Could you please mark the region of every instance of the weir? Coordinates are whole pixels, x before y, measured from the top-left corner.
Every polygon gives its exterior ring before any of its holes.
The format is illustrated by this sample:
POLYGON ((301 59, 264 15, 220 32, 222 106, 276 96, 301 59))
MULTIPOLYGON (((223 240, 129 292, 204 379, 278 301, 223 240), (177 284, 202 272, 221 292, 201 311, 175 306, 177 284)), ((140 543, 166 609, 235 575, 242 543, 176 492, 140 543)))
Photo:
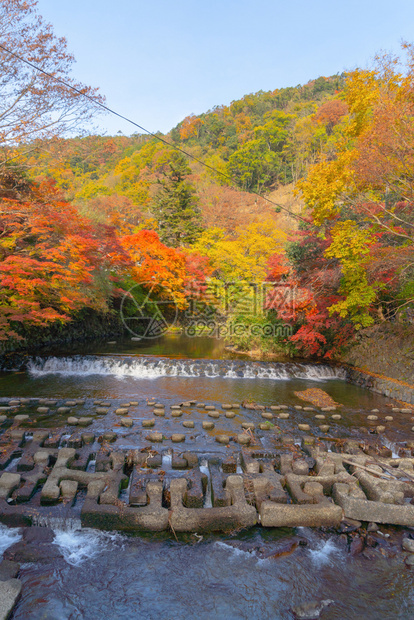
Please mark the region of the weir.
POLYGON ((106 376, 131 377, 147 379, 166 377, 201 377, 213 379, 220 377, 230 379, 264 379, 277 380, 304 379, 317 381, 331 379, 346 379, 345 369, 324 364, 254 362, 222 360, 180 360, 154 357, 114 356, 72 356, 70 357, 58 357, 36 358, 30 361, 27 366, 29 373, 35 377, 40 377, 50 374, 59 374, 67 376, 101 375, 106 376))

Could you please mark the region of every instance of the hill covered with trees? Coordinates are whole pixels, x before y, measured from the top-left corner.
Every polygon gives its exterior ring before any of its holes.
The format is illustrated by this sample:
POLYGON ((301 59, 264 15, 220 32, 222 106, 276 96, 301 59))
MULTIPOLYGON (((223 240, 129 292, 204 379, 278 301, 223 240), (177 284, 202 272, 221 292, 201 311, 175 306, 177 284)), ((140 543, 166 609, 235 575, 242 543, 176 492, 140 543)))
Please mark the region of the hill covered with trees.
POLYGON ((283 350, 293 355, 335 358, 361 328, 383 320, 410 320, 414 294, 412 229, 413 225, 413 47, 405 44, 402 59, 380 58, 372 69, 319 78, 304 85, 246 95, 242 99, 184 119, 166 135, 99 136, 85 133, 71 137, 93 114, 93 99, 102 102, 96 90, 70 81, 71 58, 62 39, 58 39, 36 13, 36 3, 10 0, 2 4, 2 25, 0 131, 2 161, 0 165, 0 283, 0 337, 7 342, 23 337, 26 327, 69 322, 86 308, 101 314, 117 313, 122 299, 132 287, 141 286, 141 297, 145 299, 145 282, 152 282, 161 299, 167 290, 183 313, 196 302, 217 325, 226 325, 231 343, 242 348, 255 346, 263 350, 283 350), (38 74, 8 52, 10 48, 47 72, 38 74), (260 306, 246 312, 259 285, 264 289, 260 306), (30 30, 31 38, 19 36, 16 20, 30 30), (246 326, 235 334, 234 325, 246 326), (54 78, 62 78, 74 91, 54 78))
POLYGON ((255 93, 201 115, 187 117, 165 136, 159 135, 162 140, 145 135, 103 137, 90 135, 73 139, 56 138, 32 143, 28 150, 22 149, 20 155, 34 178, 52 177, 68 199, 89 212, 100 211, 102 206, 109 217, 121 214, 127 225, 136 226, 140 217, 152 218, 159 180, 165 175, 176 146, 189 154, 188 181, 192 184, 206 226, 217 225, 230 230, 250 218, 269 210, 270 205, 256 196, 252 197, 248 192, 266 193, 280 186, 290 185, 302 177, 310 164, 314 162, 321 151, 330 151, 335 126, 346 111, 346 105, 337 97, 344 84, 344 78, 336 76, 328 78, 320 78, 305 85, 268 92, 255 93))

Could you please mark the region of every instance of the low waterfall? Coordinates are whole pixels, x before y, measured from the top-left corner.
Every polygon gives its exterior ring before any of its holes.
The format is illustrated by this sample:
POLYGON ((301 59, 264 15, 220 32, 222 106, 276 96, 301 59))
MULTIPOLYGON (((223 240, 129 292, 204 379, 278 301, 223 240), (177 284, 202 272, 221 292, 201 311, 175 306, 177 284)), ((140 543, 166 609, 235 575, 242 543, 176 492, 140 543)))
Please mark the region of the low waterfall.
POLYGON ((30 361, 27 368, 32 377, 39 377, 51 374, 70 376, 101 375, 105 376, 130 377, 146 379, 154 379, 162 377, 193 377, 222 378, 235 380, 240 379, 262 379, 277 380, 304 379, 318 381, 332 379, 345 379, 346 374, 344 369, 323 364, 239 361, 229 360, 193 360, 189 359, 181 360, 151 357, 117 356, 72 356, 68 357, 58 357, 36 358, 30 361))

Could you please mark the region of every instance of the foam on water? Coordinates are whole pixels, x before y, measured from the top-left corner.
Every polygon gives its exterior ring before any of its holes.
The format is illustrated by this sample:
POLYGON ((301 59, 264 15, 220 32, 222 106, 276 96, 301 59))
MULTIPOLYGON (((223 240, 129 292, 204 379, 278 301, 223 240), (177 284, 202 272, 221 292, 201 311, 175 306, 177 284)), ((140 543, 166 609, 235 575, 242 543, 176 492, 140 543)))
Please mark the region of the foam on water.
POLYGON ((122 538, 118 533, 112 532, 105 532, 84 528, 86 529, 66 530, 61 530, 57 529, 54 531, 55 535, 54 543, 58 546, 63 555, 66 562, 73 566, 78 566, 83 562, 91 559, 113 546, 115 544, 120 544, 122 538))
POLYGON ((77 530, 81 528, 81 522, 79 518, 69 517, 52 516, 45 514, 41 514, 34 512, 32 518, 32 524, 41 527, 46 527, 50 528, 54 530, 69 531, 73 531, 77 530))
POLYGON ((209 468, 208 463, 206 459, 202 459, 199 468, 201 473, 206 475, 208 480, 207 485, 206 492, 204 500, 204 508, 212 508, 211 485, 211 477, 209 468))
POLYGON ((90 460, 88 463, 86 471, 88 472, 86 473, 95 473, 96 469, 96 460, 90 460))
POLYGON ((262 379, 275 380, 304 379, 317 381, 332 379, 345 379, 346 374, 344 369, 321 364, 312 364, 232 361, 184 360, 165 359, 149 357, 83 356, 74 356, 70 357, 59 357, 37 358, 30 361, 27 368, 32 377, 40 377, 51 374, 58 374, 68 376, 81 376, 90 375, 113 376, 120 378, 131 377, 139 379, 155 379, 161 377, 204 377, 213 379, 218 377, 235 380, 242 379, 262 379))
POLYGON ((326 541, 321 541, 315 549, 309 549, 309 553, 311 558, 314 563, 319 566, 323 566, 329 564, 333 561, 335 556, 342 552, 339 549, 331 538, 326 541))
POLYGON ((236 558, 237 557, 241 557, 245 558, 247 557, 252 558, 252 557, 256 559, 257 561, 257 558, 254 553, 240 549, 240 548, 230 545, 222 541, 216 541, 215 544, 216 546, 226 550, 230 552, 230 557, 236 558))
POLYGON ((168 452, 164 452, 162 455, 162 464, 161 466, 163 470, 168 470, 172 469, 172 454, 168 452))
POLYGON ((398 449, 395 443, 390 441, 386 438, 384 437, 382 440, 383 443, 385 447, 389 448, 392 452, 392 457, 393 459, 397 459, 400 458, 400 457, 397 450, 399 450, 398 449))
POLYGON ((19 541, 22 537, 18 528, 9 528, 1 524, 0 525, 0 556, 2 556, 5 550, 15 543, 19 541))

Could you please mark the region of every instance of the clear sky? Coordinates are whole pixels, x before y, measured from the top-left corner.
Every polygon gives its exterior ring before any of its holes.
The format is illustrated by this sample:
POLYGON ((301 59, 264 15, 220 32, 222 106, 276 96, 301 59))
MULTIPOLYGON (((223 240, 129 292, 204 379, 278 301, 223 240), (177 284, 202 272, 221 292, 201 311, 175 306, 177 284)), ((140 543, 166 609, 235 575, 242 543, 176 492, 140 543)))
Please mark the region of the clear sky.
MULTIPOLYGON (((67 37, 69 49, 77 60, 72 76, 86 84, 99 87, 106 100, 107 105, 152 131, 166 132, 190 113, 200 114, 217 105, 228 104, 248 93, 302 84, 321 75, 331 75, 360 66, 367 67, 376 53, 382 50, 399 52, 401 39, 412 41, 414 37, 414 0, 208 0, 39 0, 38 8, 43 17, 53 25, 56 35, 67 37)), ((133 127, 114 117, 104 116, 97 121, 100 132, 114 134, 119 130, 128 135, 135 131, 133 127)))

